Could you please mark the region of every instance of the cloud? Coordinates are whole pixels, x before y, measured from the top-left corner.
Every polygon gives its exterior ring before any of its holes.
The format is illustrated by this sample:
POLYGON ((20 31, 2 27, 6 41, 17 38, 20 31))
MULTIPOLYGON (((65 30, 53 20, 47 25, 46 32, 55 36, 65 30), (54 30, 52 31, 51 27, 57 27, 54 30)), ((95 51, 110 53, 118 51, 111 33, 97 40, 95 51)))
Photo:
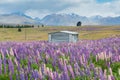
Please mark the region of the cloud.
POLYGON ((24 1, 22 0, 1 0, 0 3, 1 4, 12 3, 14 3, 24 1))
POLYGON ((57 12, 60 13, 76 13, 83 16, 92 16, 96 15, 109 16, 116 16, 120 15, 119 11, 120 12, 119 6, 120 8, 120 1, 109 2, 101 3, 103 4, 99 3, 98 3, 94 0, 90 0, 92 1, 87 2, 87 0, 85 2, 83 1, 82 3, 82 1, 79 3, 76 4, 78 5, 74 4, 71 6, 62 10, 62 11, 57 12))
POLYGON ((120 4, 120 0, 109 1, 103 2, 102 3, 97 0, 1 0, 0 3, 0 14, 9 12, 7 13, 14 12, 22 12, 33 17, 41 17, 41 18, 45 16, 46 15, 53 13, 74 13, 84 16, 92 16, 96 15, 107 16, 116 16, 120 15, 120 8, 119 10, 120 4), (2 11, 4 12, 1 12, 2 11))
POLYGON ((0 4, 11 3, 15 3, 28 2, 41 2, 45 0, 0 0, 0 4))

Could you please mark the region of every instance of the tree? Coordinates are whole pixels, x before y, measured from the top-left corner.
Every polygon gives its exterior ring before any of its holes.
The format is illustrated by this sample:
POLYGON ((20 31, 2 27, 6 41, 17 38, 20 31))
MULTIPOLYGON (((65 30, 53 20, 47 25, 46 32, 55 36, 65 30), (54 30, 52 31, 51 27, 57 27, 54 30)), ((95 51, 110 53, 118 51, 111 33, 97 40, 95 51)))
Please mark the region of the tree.
POLYGON ((77 21, 77 26, 81 26, 82 22, 80 20, 78 23, 77 21))
POLYGON ((39 24, 38 27, 39 29, 39 24))
POLYGON ((32 25, 32 28, 34 28, 34 25, 32 25))
POLYGON ((43 23, 42 26, 43 27, 44 27, 43 23))

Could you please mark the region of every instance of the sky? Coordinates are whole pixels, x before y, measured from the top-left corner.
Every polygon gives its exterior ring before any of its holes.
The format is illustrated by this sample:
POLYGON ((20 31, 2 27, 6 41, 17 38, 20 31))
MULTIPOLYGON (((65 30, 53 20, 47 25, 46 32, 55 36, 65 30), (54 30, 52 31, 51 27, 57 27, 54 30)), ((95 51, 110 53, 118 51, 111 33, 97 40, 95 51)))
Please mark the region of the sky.
POLYGON ((33 17, 31 18, 35 18, 37 17, 42 18, 47 15, 52 14, 69 14, 73 13, 77 14, 81 16, 87 16, 87 17, 91 16, 100 15, 104 17, 109 16, 120 16, 120 0, 0 0, 0 14, 6 14, 18 12, 23 13, 27 15, 33 17))

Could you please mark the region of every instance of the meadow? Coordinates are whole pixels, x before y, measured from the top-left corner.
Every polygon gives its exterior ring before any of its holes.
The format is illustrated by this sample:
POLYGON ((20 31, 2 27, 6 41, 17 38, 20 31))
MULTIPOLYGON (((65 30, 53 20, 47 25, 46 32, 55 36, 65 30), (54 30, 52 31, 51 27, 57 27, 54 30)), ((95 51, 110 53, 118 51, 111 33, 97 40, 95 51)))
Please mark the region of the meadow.
POLYGON ((51 32, 64 30, 77 31, 79 34, 79 39, 88 39, 93 40, 105 38, 118 35, 119 37, 120 33, 120 26, 83 26, 81 27, 48 27, 32 28, 22 28, 22 32, 18 32, 18 28, 0 28, 0 41, 31 41, 35 40, 33 41, 44 40, 48 40, 48 33, 51 32))
POLYGON ((87 26, 82 26, 84 27, 50 27, 30 28, 22 28, 22 32, 18 32, 16 28, 1 28, 0 31, 0 80, 120 80, 120 27, 118 26, 108 26, 110 27, 105 26, 99 27, 101 26, 95 26, 91 27, 87 26), (48 33, 51 32, 55 31, 59 31, 61 30, 68 30, 75 31, 79 32, 79 41, 76 43, 63 43, 59 44, 55 43, 50 43, 46 40, 48 40, 48 33))

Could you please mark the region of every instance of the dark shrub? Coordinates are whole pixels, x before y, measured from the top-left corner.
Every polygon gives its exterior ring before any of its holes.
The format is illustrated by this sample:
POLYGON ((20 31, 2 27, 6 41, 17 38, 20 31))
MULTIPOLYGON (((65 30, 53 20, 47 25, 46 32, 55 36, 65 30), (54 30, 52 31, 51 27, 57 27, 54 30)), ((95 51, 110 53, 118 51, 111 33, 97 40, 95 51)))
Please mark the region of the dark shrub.
POLYGON ((18 32, 21 32, 22 31, 21 28, 18 28, 18 32))

